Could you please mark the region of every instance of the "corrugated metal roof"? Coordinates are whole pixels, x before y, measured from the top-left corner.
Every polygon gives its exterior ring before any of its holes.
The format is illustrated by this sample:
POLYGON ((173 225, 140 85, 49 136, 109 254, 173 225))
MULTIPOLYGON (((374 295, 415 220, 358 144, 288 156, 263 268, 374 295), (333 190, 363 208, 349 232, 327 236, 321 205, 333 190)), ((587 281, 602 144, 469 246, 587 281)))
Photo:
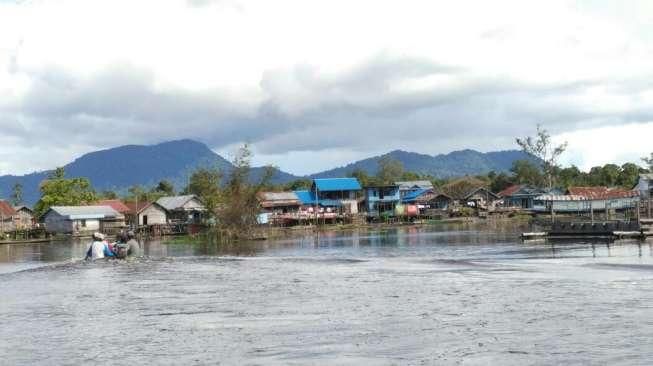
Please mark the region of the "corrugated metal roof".
POLYGON ((279 201, 298 200, 298 198, 295 192, 259 192, 259 197, 264 200, 271 201, 279 201))
POLYGON ((432 189, 434 188, 432 182, 431 182, 427 180, 417 180, 413 181, 398 181, 394 183, 399 186, 400 190, 407 190, 415 188, 424 189, 432 189))
POLYGON ((544 194, 546 195, 541 195, 535 198, 535 200, 542 201, 584 201, 588 200, 586 197, 577 195, 556 195, 544 194))
POLYGON ((160 198, 155 202, 167 210, 172 211, 180 208, 184 205, 191 200, 197 197, 194 195, 182 195, 178 196, 168 196, 160 198))
POLYGON ((638 176, 641 178, 647 180, 653 180, 653 173, 643 173, 638 176))
POLYGON ((639 192, 634 190, 612 189, 605 187, 570 187, 567 192, 571 195, 576 195, 585 197, 589 199, 610 199, 623 198, 634 197, 639 196, 639 192))
POLYGON ((309 191, 305 190, 301 190, 299 191, 294 191, 295 194, 299 200, 303 205, 314 205, 315 203, 315 196, 314 192, 309 191))
POLYGON ((122 215, 109 206, 53 206, 49 209, 60 215, 68 218, 69 219, 82 219, 105 218, 114 218, 119 217, 122 215))
POLYGON ((0 200, 0 214, 4 217, 9 217, 14 216, 17 214, 13 207, 7 202, 3 200, 0 200))
POLYGON ((129 209, 128 213, 132 214, 139 213, 146 209, 147 208, 152 205, 156 205, 160 207, 161 209, 166 210, 156 202, 142 202, 138 201, 138 207, 137 207, 135 202, 124 203, 129 209))
POLYGON ((284 206, 297 206, 301 204, 300 200, 294 192, 260 192, 256 195, 262 207, 266 207, 267 208, 271 207, 284 206))
POLYGON ((402 199, 402 201, 407 202, 413 201, 417 199, 419 197, 424 194, 433 191, 430 189, 417 189, 419 190, 412 191, 405 195, 402 199))
POLYGON ((362 190, 361 186, 359 182, 356 178, 325 178, 323 179, 314 179, 314 183, 319 191, 325 192, 330 191, 343 191, 362 190))
POLYGON ((483 194, 487 195, 489 198, 490 196, 494 199, 500 198, 495 194, 488 189, 484 187, 476 187, 471 189, 468 192, 462 196, 463 199, 467 199, 478 192, 479 191, 486 191, 483 194))
POLYGON ((13 207, 15 211, 27 210, 28 211, 31 213, 34 211, 29 207, 25 205, 18 205, 20 206, 15 206, 13 207))
POLYGON ((517 192, 521 189, 521 185, 512 185, 499 192, 497 195, 500 197, 505 197, 510 196, 517 192))

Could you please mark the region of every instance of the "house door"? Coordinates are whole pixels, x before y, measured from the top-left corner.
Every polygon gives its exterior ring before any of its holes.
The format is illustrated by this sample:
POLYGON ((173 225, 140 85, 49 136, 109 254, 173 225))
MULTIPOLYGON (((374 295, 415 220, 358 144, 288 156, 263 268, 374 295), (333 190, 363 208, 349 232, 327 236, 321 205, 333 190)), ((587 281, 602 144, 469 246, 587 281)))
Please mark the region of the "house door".
POLYGON ((148 217, 147 215, 143 215, 142 219, 144 227, 145 226, 149 225, 148 224, 148 217))

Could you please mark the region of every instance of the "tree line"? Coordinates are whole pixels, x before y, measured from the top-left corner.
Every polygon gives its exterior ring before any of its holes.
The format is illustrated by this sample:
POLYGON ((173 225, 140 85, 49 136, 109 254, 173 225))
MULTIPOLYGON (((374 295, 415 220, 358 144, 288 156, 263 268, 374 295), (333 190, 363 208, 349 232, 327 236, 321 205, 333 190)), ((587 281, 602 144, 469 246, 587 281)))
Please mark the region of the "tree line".
MULTIPOLYGON (((250 176, 252 153, 248 146, 240 147, 232 162, 234 168, 227 172, 212 167, 196 169, 190 176, 187 185, 178 193, 173 184, 165 180, 150 188, 137 185, 130 187, 124 195, 108 190, 96 192, 87 178, 82 177, 66 178, 64 168, 57 168, 40 185, 41 197, 34 207, 35 215, 40 216, 52 206, 61 205, 82 205, 93 204, 99 200, 120 198, 127 202, 152 202, 161 197, 178 194, 193 194, 199 197, 207 207, 207 220, 232 235, 240 235, 255 223, 258 210, 257 193, 264 190, 283 191, 310 189, 311 180, 306 178, 279 185, 271 184, 274 169, 269 165, 261 177, 254 182, 250 176)), ((533 161, 519 160, 514 162, 509 172, 492 172, 471 177, 443 179, 415 172, 406 171, 402 163, 388 156, 379 158, 376 174, 370 174, 361 169, 350 172, 349 176, 357 178, 363 186, 385 185, 404 180, 429 180, 437 187, 454 192, 468 187, 483 185, 496 193, 514 184, 526 184, 536 187, 557 187, 563 190, 571 186, 602 186, 632 188, 637 182, 639 174, 653 171, 653 156, 642 158, 646 168, 630 162, 622 165, 608 164, 591 168, 587 173, 574 166, 562 168, 557 160, 567 147, 566 143, 554 146, 548 131, 537 126, 536 136, 516 139, 517 144, 527 153, 534 157, 533 161)), ((16 184, 13 189, 12 202, 16 206, 22 203, 22 185, 16 184)))
MULTIPOLYGON (((35 216, 40 217, 52 206, 66 206, 91 205, 103 199, 121 199, 126 202, 153 202, 161 197, 179 194, 194 194, 202 200, 207 210, 205 218, 207 223, 214 227, 224 238, 239 238, 247 235, 252 226, 256 224, 258 209, 257 193, 271 186, 269 182, 274 172, 273 167, 266 167, 262 176, 255 181, 250 178, 252 153, 248 146, 244 145, 237 152, 232 162, 234 167, 226 173, 215 167, 199 168, 191 174, 186 185, 180 192, 176 192, 173 184, 165 179, 149 189, 139 185, 130 187, 124 195, 108 190, 97 193, 87 178, 83 177, 66 178, 64 168, 57 168, 40 185, 41 196, 34 207, 35 216)), ((16 184, 12 198, 16 201, 22 201, 22 186, 16 184)))
MULTIPOLYGON (((564 191, 569 187, 576 186, 599 186, 618 187, 630 189, 637 184, 638 178, 641 173, 653 172, 653 153, 648 157, 641 158, 647 166, 643 167, 633 163, 626 163, 620 166, 615 164, 608 164, 594 167, 586 172, 582 171, 575 165, 563 168, 558 161, 560 157, 566 150, 568 146, 567 142, 554 146, 551 136, 547 130, 538 125, 534 136, 515 139, 516 143, 524 152, 533 157, 533 160, 518 160, 513 163, 509 172, 499 172, 491 171, 487 173, 469 177, 438 178, 430 175, 407 171, 401 162, 388 156, 381 157, 378 161, 377 174, 371 174, 359 169, 350 172, 348 176, 357 178, 363 186, 370 186, 392 184, 397 181, 416 180, 429 180, 435 186, 446 192, 453 194, 466 188, 484 186, 495 192, 499 192, 512 185, 523 184, 538 187, 558 188, 564 191)), ((271 187, 276 190, 292 190, 309 189, 311 185, 311 179, 300 179, 285 184, 271 187)))

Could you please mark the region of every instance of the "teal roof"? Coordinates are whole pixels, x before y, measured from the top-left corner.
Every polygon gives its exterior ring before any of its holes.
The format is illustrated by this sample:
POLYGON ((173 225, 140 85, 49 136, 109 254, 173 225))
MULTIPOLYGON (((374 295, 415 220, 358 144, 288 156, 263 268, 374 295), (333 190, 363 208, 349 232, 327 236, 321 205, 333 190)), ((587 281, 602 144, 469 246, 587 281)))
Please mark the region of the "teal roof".
POLYGON ((314 192, 309 191, 305 190, 302 190, 298 191, 294 191, 295 194, 303 205, 314 205, 315 203, 315 196, 314 192))
POLYGON ((323 179, 314 179, 314 183, 319 191, 325 192, 330 191, 352 191, 361 190, 362 188, 359 182, 356 178, 325 178, 323 179))

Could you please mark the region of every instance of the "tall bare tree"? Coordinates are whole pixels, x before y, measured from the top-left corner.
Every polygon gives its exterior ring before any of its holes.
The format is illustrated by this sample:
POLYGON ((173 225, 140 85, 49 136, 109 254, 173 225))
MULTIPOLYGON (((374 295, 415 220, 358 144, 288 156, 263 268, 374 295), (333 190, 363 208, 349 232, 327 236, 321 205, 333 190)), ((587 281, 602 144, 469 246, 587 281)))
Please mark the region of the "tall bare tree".
POLYGON ((563 152, 567 149, 568 143, 566 142, 556 146, 553 146, 550 134, 538 124, 537 129, 536 136, 533 137, 529 136, 522 139, 517 137, 516 143, 521 147, 523 151, 534 156, 540 160, 542 170, 546 178, 549 188, 553 188, 555 170, 558 168, 558 159, 563 152))

